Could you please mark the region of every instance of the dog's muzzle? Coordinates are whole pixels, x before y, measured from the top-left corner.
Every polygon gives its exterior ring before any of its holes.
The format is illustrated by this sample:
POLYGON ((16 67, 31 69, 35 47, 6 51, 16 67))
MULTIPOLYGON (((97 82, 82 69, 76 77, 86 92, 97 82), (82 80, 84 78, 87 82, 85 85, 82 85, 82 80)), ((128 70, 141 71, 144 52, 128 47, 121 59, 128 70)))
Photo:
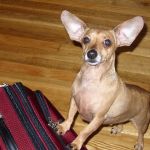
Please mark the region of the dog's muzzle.
POLYGON ((94 49, 93 49, 91 50, 90 50, 85 54, 84 59, 88 64, 92 65, 96 65, 100 63, 101 61, 101 55, 97 53, 98 52, 94 49))

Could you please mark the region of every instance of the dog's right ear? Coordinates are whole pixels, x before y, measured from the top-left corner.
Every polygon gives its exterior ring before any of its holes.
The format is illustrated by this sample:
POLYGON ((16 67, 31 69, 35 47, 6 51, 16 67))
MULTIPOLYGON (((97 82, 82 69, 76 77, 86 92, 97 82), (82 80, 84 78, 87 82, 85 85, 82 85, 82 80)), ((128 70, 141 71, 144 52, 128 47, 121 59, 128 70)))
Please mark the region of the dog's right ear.
POLYGON ((86 24, 81 20, 73 14, 72 14, 69 12, 65 10, 64 10, 61 15, 61 20, 67 31, 69 35, 70 39, 78 42, 81 42, 81 40, 84 35, 86 27, 86 24))

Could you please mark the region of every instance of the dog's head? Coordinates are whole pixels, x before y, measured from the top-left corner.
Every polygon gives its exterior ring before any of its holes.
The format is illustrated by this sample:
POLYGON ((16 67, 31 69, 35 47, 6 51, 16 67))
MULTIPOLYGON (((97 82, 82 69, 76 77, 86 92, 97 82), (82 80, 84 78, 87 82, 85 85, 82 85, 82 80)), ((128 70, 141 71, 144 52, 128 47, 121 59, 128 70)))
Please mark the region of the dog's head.
POLYGON ((66 29, 70 37, 70 39, 81 43, 84 53, 84 61, 91 65, 95 65, 100 64, 107 61, 111 58, 115 51, 117 47, 124 46, 130 46, 142 29, 144 24, 143 18, 139 16, 135 17, 132 19, 126 21, 116 27, 112 30, 104 31, 105 30, 93 29, 88 28, 86 24, 81 20, 73 14, 72 14, 66 10, 62 12, 61 17, 62 22, 66 29))

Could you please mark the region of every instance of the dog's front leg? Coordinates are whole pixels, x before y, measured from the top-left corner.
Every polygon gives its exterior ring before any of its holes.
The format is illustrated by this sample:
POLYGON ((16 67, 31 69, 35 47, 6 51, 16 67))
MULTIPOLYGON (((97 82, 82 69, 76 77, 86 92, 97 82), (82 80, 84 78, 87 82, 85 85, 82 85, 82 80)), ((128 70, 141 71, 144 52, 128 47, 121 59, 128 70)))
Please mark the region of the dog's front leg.
POLYGON ((88 124, 88 126, 83 129, 79 134, 75 140, 70 144, 70 148, 73 150, 80 150, 83 144, 90 135, 100 127, 104 120, 104 117, 101 117, 97 115, 97 116, 94 117, 92 121, 88 124))
POLYGON ((72 96, 71 101, 69 111, 67 119, 63 122, 57 125, 57 133, 60 134, 65 134, 67 130, 68 131, 69 130, 73 122, 75 114, 77 113, 77 107, 74 99, 72 96))

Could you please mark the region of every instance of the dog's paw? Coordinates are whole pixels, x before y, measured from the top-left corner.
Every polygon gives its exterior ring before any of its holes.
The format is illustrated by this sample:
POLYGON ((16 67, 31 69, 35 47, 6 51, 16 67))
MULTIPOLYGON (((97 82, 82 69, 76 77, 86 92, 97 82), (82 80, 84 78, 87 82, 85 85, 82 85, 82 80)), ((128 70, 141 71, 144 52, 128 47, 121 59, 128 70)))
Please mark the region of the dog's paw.
POLYGON ((123 125, 116 125, 118 126, 114 126, 111 128, 111 132, 110 133, 115 135, 122 132, 123 128, 123 125))
POLYGON ((63 122, 59 124, 59 122, 56 127, 57 132, 56 130, 56 132, 60 135, 64 135, 70 128, 70 123, 66 121, 63 122))
POLYGON ((67 147, 68 150, 81 150, 77 148, 79 147, 75 144, 73 143, 72 143, 70 144, 68 144, 67 147))
POLYGON ((141 144, 137 144, 134 146, 134 150, 143 150, 143 145, 141 144))
POLYGON ((63 135, 67 132, 66 131, 63 126, 64 125, 58 124, 57 123, 56 130, 57 134, 62 135, 63 135))

